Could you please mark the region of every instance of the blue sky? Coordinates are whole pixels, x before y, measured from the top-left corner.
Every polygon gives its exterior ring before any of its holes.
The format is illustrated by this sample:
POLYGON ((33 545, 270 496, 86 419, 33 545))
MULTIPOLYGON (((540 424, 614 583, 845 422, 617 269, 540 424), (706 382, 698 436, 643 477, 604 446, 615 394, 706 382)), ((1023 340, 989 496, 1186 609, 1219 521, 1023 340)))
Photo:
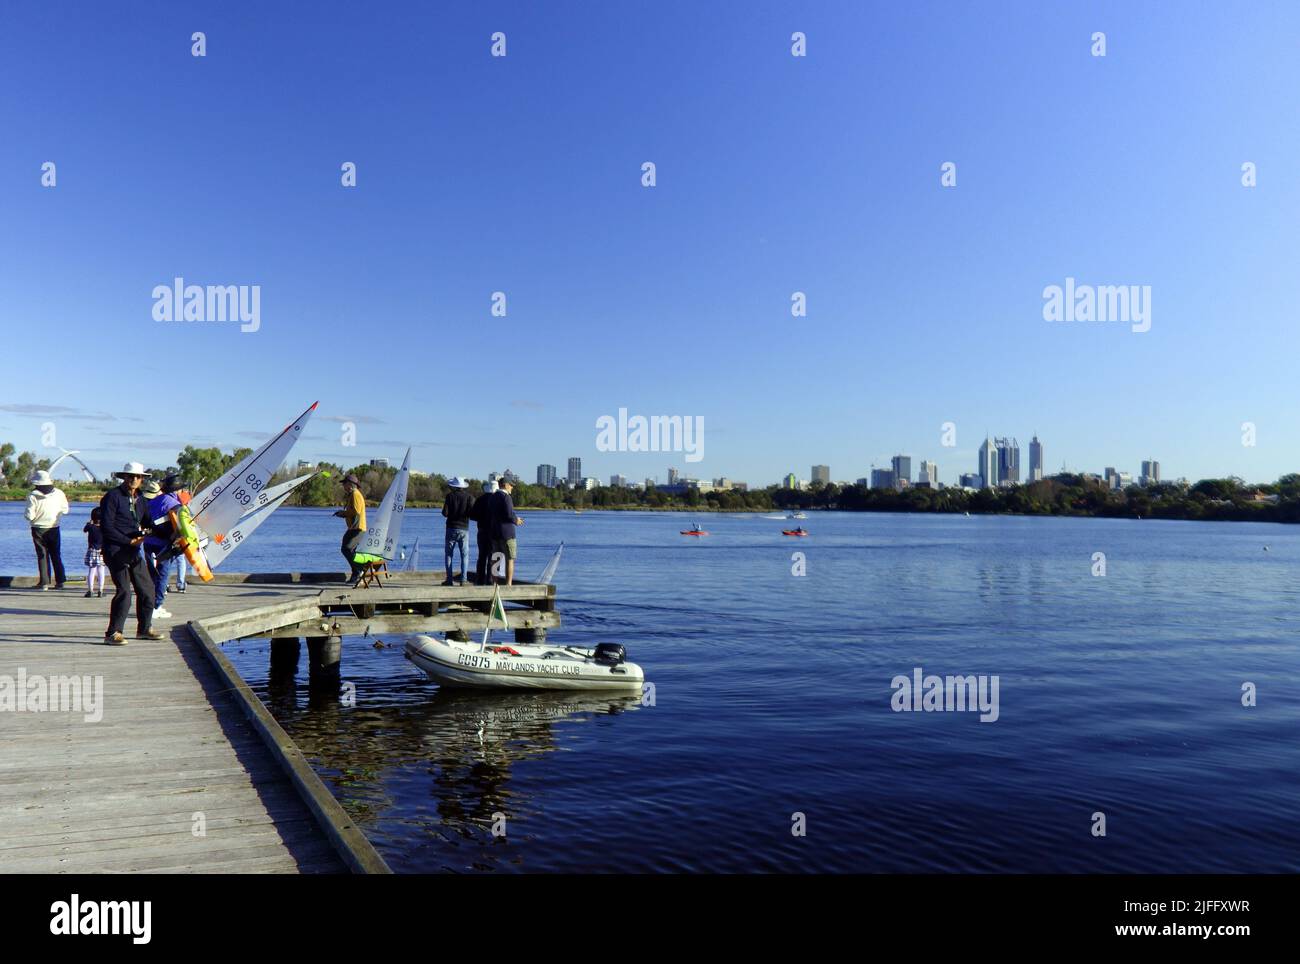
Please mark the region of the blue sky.
POLYGON ((582 456, 587 474, 666 478, 667 466, 762 484, 828 462, 836 479, 857 479, 899 451, 938 462, 943 482, 975 468, 975 448, 987 432, 1044 441, 1048 469, 1129 469, 1154 456, 1167 476, 1239 475, 1261 481, 1294 470, 1295 287, 1300 199, 1297 183, 1300 5, 1179 3, 696 3, 216 4, 86 3, 3 8, 0 41, 6 92, 0 105, 0 324, 10 339, 0 400, 0 437, 39 451, 43 421, 102 472, 130 458, 166 465, 183 444, 254 445, 318 398, 320 416, 294 456, 352 463, 414 447, 415 468, 476 476, 582 456), (153 321, 151 290, 179 275, 194 284, 261 284, 261 327, 153 321), (1152 327, 1043 321, 1042 289, 1069 276, 1082 283, 1151 285, 1152 327), (706 458, 596 451, 596 419, 622 407, 634 413, 704 416, 706 458), (357 447, 340 446, 340 420, 357 422, 357 447), (790 56, 791 32, 807 33, 808 57, 790 56), (490 316, 491 292, 507 293, 508 317, 490 316), (793 291, 807 292, 808 317, 790 316, 793 291), (507 57, 489 56, 492 32, 506 32, 507 57), (940 187, 942 162, 957 163, 957 187, 940 187), (193 31, 207 33, 207 57, 190 56, 193 31), (357 164, 357 187, 340 186, 342 162, 357 164), (642 162, 657 164, 657 187, 640 186, 642 162), (1258 165, 1258 187, 1240 185, 1244 161, 1258 165), (57 163, 57 187, 40 186, 43 162, 57 163), (945 421, 957 423, 957 447, 939 445, 945 421), (1090 55, 1092 32, 1106 32, 1107 56, 1090 55), (1256 424, 1257 445, 1240 444, 1245 421, 1256 424))

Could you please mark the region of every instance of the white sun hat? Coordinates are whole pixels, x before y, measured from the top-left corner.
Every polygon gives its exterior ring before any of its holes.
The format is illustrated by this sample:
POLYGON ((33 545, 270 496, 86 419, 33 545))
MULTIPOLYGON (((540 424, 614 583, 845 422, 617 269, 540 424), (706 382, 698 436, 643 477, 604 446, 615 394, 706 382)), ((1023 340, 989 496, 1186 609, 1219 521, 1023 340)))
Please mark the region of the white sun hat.
POLYGON ((123 470, 113 473, 115 477, 122 478, 133 475, 144 477, 148 474, 143 465, 138 462, 129 462, 124 465, 123 470))
POLYGON ((48 471, 43 469, 36 471, 31 480, 31 484, 38 486, 52 485, 53 481, 48 471))

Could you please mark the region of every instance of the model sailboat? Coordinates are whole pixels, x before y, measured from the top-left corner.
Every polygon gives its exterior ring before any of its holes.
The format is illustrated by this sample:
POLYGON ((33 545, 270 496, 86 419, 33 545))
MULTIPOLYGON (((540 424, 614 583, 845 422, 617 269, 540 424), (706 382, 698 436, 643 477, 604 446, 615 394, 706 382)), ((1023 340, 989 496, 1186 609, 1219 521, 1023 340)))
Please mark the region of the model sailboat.
MULTIPOLYGON (((242 521, 246 515, 265 511, 253 529, 283 502, 284 489, 289 483, 274 488, 280 491, 275 494, 268 490, 270 479, 287 457, 319 404, 314 403, 293 422, 192 499, 180 520, 178 545, 204 581, 212 580, 211 567, 203 548, 206 538, 209 549, 219 561, 224 560, 249 531, 242 521), (233 544, 224 547, 228 539, 233 544)), ((292 481, 299 484, 307 478, 292 481)))
POLYGON ((403 519, 409 479, 410 451, 408 447, 400 469, 390 484, 378 509, 374 514, 354 556, 355 563, 364 568, 359 583, 367 585, 378 576, 380 570, 386 571, 386 563, 394 558, 403 519))

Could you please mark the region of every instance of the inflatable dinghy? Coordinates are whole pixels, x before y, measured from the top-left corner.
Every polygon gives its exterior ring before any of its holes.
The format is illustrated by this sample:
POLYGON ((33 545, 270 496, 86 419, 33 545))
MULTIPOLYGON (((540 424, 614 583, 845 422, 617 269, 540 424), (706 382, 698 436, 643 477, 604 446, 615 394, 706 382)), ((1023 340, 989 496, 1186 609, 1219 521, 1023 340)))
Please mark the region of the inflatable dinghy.
POLYGON ((478 642, 463 642, 419 635, 407 639, 405 656, 441 687, 468 688, 574 690, 641 690, 645 674, 640 666, 626 661, 624 646, 603 642, 592 648, 544 644, 483 645, 478 642))

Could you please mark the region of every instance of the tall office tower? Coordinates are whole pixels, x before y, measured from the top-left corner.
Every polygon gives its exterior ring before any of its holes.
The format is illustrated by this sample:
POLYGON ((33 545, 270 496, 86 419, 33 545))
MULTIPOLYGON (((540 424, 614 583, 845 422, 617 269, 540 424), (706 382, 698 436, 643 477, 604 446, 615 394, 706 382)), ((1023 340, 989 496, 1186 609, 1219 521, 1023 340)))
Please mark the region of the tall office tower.
POLYGON ((920 483, 926 483, 933 487, 937 487, 939 484, 937 466, 935 462, 923 460, 920 464, 917 481, 920 483))
POLYGON ((891 489, 895 487, 896 481, 896 477, 894 471, 883 469, 872 469, 871 478, 871 488, 876 489, 891 489))
POLYGON ((542 464, 537 466, 537 484, 544 487, 551 488, 555 486, 556 478, 556 467, 548 464, 542 464))
POLYGON ((830 474, 829 467, 825 465, 812 465, 811 480, 814 484, 819 481, 825 484, 829 484, 830 480, 830 474))
POLYGON ((978 452, 978 465, 976 474, 980 476, 982 488, 996 487, 998 480, 998 452, 991 438, 986 436, 986 440, 980 445, 978 452))
POLYGON ((783 488, 788 489, 793 489, 797 490, 799 488, 798 479, 794 473, 789 473, 784 478, 782 484, 783 488))
POLYGON ((1042 481, 1044 475, 1043 464, 1043 448, 1035 433, 1029 447, 1029 482, 1042 481))
POLYGON ((575 486, 579 484, 582 478, 582 463, 580 457, 572 457, 568 459, 567 481, 570 485, 575 486))
POLYGON ((911 456, 903 455, 895 455, 891 461, 895 486, 900 488, 911 482, 911 456))
POLYGON ((1112 489, 1118 489, 1120 486, 1120 473, 1113 467, 1106 467, 1104 471, 1104 477, 1107 488, 1112 489))
POLYGON ((998 472, 997 476, 998 484, 1007 483, 1018 483, 1020 479, 1020 449, 1016 439, 1003 437, 996 439, 996 444, 998 460, 998 472))
POLYGON ((680 480, 680 474, 677 468, 669 467, 668 470, 668 483, 666 484, 673 485, 678 484, 680 480))
POLYGON ((1144 486, 1158 484, 1160 481, 1160 471, 1159 462, 1154 460, 1147 460, 1142 462, 1140 484, 1144 486))
POLYGON ((980 475, 976 474, 966 474, 964 473, 959 476, 960 485, 964 488, 979 488, 983 487, 983 481, 980 475))

